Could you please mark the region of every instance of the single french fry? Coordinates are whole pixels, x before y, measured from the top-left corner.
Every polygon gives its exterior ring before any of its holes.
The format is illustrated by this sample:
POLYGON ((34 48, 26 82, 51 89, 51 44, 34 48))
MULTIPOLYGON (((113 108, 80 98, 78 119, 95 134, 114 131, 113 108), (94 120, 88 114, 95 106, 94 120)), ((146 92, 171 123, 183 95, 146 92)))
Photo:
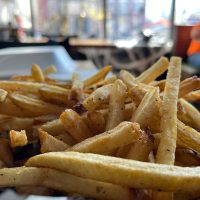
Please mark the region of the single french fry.
POLYGON ((13 165, 13 156, 8 140, 3 138, 0 138, 0 160, 4 162, 7 167, 12 167, 13 165))
POLYGON ((68 106, 72 106, 74 103, 70 101, 68 97, 70 92, 70 90, 63 88, 58 89, 60 90, 55 89, 55 90, 49 87, 44 86, 39 89, 39 93, 42 99, 46 100, 45 101, 54 103, 59 104, 63 104, 68 106))
POLYGON ((0 131, 18 130, 27 129, 33 126, 34 122, 34 119, 32 118, 23 118, 15 117, 8 115, 4 115, 0 114, 0 131))
POLYGON ((139 82, 145 83, 147 84, 153 81, 167 70, 169 63, 167 58, 165 57, 161 57, 158 61, 149 68, 146 70, 138 77, 135 79, 139 82))
POLYGON ((137 84, 136 78, 129 72, 125 70, 121 70, 119 74, 119 78, 124 82, 129 89, 133 87, 134 86, 136 85, 134 84, 137 84))
POLYGON ((150 130, 154 133, 159 132, 160 130, 160 116, 159 109, 161 102, 159 95, 159 90, 158 88, 154 88, 154 89, 148 91, 145 95, 141 102, 134 113, 133 114, 131 120, 132 122, 136 122, 140 124, 142 128, 147 128, 148 126, 150 130))
POLYGON ((10 94, 9 97, 14 103, 22 109, 30 112, 30 116, 37 116, 47 114, 60 114, 63 110, 63 108, 43 101, 42 100, 34 99, 24 95, 13 93, 14 94, 10 94))
POLYGON ((179 98, 183 97, 194 90, 199 89, 200 87, 200 78, 196 77, 198 76, 194 76, 192 77, 191 77, 182 81, 180 84, 179 94, 179 98))
POLYGON ((43 74, 44 76, 48 76, 50 74, 56 73, 57 72, 57 68, 55 66, 51 65, 52 66, 49 66, 43 70, 43 74))
POLYGON ((6 90, 0 89, 0 103, 4 102, 8 94, 8 92, 6 90))
POLYGON ((36 82, 44 82, 44 77, 43 73, 41 69, 38 65, 34 64, 33 63, 31 70, 32 76, 36 82))
POLYGON ((23 146, 27 145, 28 141, 27 136, 25 130, 17 131, 12 130, 9 132, 10 144, 12 148, 13 148, 21 146, 23 146))
POLYGON ((85 122, 93 134, 93 135, 97 135, 98 134, 104 132, 106 123, 105 119, 104 114, 99 111, 90 111, 86 112, 86 113, 82 115, 82 118, 85 122))
POLYGON ((108 66, 103 67, 101 70, 100 70, 94 75, 90 77, 83 81, 84 87, 87 87, 99 81, 100 81, 105 78, 105 77, 112 69, 112 67, 108 65, 108 66))
POLYGON ((97 89, 87 98, 83 101, 83 105, 88 111, 92 111, 97 109, 103 104, 107 104, 109 102, 109 98, 111 91, 113 88, 114 87, 113 84, 109 84, 104 86, 103 86, 97 89))
POLYGON ((126 156, 127 159, 129 159, 141 161, 147 162, 149 157, 150 152, 153 150, 153 141, 154 139, 150 131, 148 129, 141 134, 140 139, 135 142, 131 147, 129 151, 126 156))
POLYGON ((185 124, 178 120, 177 126, 178 132, 177 138, 177 142, 180 146, 187 147, 196 151, 199 153, 200 153, 200 133, 194 129, 190 127, 185 125, 185 124))
POLYGON ((61 134, 64 134, 66 132, 64 127, 60 120, 61 119, 55 119, 57 120, 50 121, 46 123, 45 123, 41 126, 41 130, 42 129, 50 134, 54 136, 61 134))
POLYGON ((65 132, 66 133, 59 134, 55 136, 54 137, 61 141, 62 141, 67 144, 71 146, 75 145, 76 143, 76 142, 71 136, 69 133, 65 132))
POLYGON ((170 61, 169 71, 168 71, 164 93, 162 107, 161 124, 161 128, 162 134, 159 146, 158 147, 156 158, 156 162, 166 164, 173 165, 175 157, 176 140, 177 136, 177 106, 179 87, 180 80, 181 66, 181 59, 177 57, 172 57, 170 61))
POLYGON ((77 142, 81 142, 81 141, 90 137, 93 136, 92 132, 91 132, 86 124, 80 116, 74 111, 70 109, 66 109, 61 115, 60 118, 61 122, 64 126, 65 128, 70 134, 77 142))
POLYGON ((142 132, 138 124, 129 122, 122 122, 117 126, 113 129, 111 130, 87 139, 75 145, 67 150, 68 151, 86 152, 102 154, 107 154, 111 151, 114 150, 119 147, 132 143, 137 140, 142 132))
POLYGON ((177 150, 176 148, 176 155, 175 153, 176 157, 175 155, 176 161, 175 159, 176 166, 178 163, 178 165, 187 167, 190 166, 188 167, 200 166, 200 155, 196 152, 189 149, 182 148, 178 148, 177 150))
POLYGON ((193 91, 184 96, 184 99, 190 102, 197 102, 195 101, 199 102, 200 100, 200 90, 195 90, 197 91, 193 91))
POLYGON ((127 87, 126 86, 121 80, 116 80, 113 86, 113 88, 110 94, 109 107, 108 116, 106 126, 106 130, 109 130, 113 128, 118 125, 118 124, 124 120, 125 101, 126 97, 126 91, 127 87))
POLYGON ((166 80, 159 80, 161 81, 156 81, 151 83, 150 85, 154 86, 155 87, 159 87, 160 92, 164 91, 166 80))
POLYGON ((80 79, 79 75, 76 73, 74 73, 72 77, 72 87, 69 94, 68 99, 72 101, 78 102, 80 101, 82 97, 83 83, 80 79))
MULTIPOLYGON (((177 135, 177 106, 179 90, 180 79, 181 71, 181 59, 178 57, 173 57, 170 59, 170 63, 168 71, 167 76, 164 92, 162 105, 161 110, 161 137, 156 156, 156 162, 159 163, 171 165, 174 165, 177 135)), ((162 199, 171 200, 173 199, 173 193, 165 193, 154 191, 153 190, 152 197, 153 195, 153 200, 158 200, 162 199)))
POLYGON ((5 168, 0 170, 1 177, 0 182, 0 187, 5 187, 28 186, 40 186, 50 188, 68 193, 74 193, 90 197, 99 199, 118 200, 124 199, 125 200, 135 200, 134 196, 130 190, 122 186, 114 184, 106 183, 89 179, 79 177, 63 172, 51 169, 45 168, 21 167, 16 168, 5 168))
POLYGON ((96 89, 105 85, 113 83, 117 80, 117 76, 115 75, 113 75, 103 80, 96 83, 97 84, 92 85, 85 89, 88 89, 92 91, 96 89))
POLYGON ((187 115, 189 118, 193 123, 192 123, 195 129, 196 128, 198 130, 200 130, 200 112, 191 104, 183 99, 180 99, 179 101, 183 107, 187 114, 187 115))
POLYGON ((50 135, 45 131, 41 129, 39 129, 39 136, 41 147, 41 153, 52 152, 61 151, 66 150, 69 146, 69 145, 50 135))
POLYGON ((189 167, 185 168, 185 167, 172 166, 161 164, 150 163, 131 160, 95 154, 88 153, 68 152, 52 152, 44 154, 38 155, 31 158, 26 162, 26 166, 47 167, 53 169, 62 170, 60 171, 71 173, 77 176, 88 178, 100 181, 103 181, 120 185, 132 188, 144 188, 158 190, 162 191, 177 192, 192 192, 199 191, 200 187, 200 167, 189 167))
POLYGON ((29 116, 29 113, 21 109, 17 106, 8 98, 2 103, 0 103, 0 113, 6 115, 20 117, 25 117, 29 116))
POLYGON ((9 92, 14 92, 16 91, 24 93, 29 93, 39 95, 39 91, 42 87, 46 87, 47 88, 51 91, 56 92, 54 91, 61 92, 65 92, 66 95, 66 91, 70 91, 67 89, 65 89, 61 87, 47 84, 43 83, 32 82, 22 81, 0 81, 0 88, 5 90, 9 92))
POLYGON ((51 135, 56 137, 58 139, 65 142, 66 143, 72 146, 73 145, 77 142, 71 137, 71 136, 65 129, 63 124, 61 123, 60 119, 57 119, 46 123, 41 126, 41 130, 42 129, 47 132, 51 135))

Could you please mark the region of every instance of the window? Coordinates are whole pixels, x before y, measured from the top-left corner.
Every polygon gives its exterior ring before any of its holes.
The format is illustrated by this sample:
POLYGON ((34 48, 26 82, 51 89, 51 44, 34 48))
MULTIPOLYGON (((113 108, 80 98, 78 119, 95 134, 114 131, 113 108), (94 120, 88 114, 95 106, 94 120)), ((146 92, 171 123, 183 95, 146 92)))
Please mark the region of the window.
POLYGON ((78 35, 82 37, 103 37, 103 17, 104 19, 103 12, 103 1, 99 0, 89 0, 85 1, 81 0, 61 0, 57 1, 53 0, 34 0, 34 15, 35 25, 36 31, 42 32, 43 34, 52 35, 78 35))

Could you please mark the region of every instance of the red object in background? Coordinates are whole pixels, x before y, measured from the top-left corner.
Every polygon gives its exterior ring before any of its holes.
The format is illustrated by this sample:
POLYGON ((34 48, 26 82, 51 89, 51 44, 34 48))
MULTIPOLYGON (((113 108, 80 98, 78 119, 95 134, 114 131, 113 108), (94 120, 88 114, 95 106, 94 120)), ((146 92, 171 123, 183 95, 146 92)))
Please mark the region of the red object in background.
POLYGON ((187 51, 191 41, 191 36, 190 38, 191 29, 194 27, 192 26, 178 26, 174 27, 176 28, 176 33, 174 49, 174 55, 178 56, 183 57, 183 58, 187 56, 187 51))

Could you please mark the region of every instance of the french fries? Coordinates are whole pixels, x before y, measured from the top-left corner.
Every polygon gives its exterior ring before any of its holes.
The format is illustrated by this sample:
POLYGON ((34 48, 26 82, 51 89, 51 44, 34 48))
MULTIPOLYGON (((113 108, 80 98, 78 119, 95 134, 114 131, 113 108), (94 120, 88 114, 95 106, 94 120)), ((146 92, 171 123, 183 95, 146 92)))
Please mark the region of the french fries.
MULTIPOLYGON (((156 162, 159 163, 173 165, 174 166, 177 135, 177 106, 179 89, 181 70, 181 59, 177 57, 172 57, 170 61, 170 65, 168 71, 165 87, 164 92, 163 100, 161 110, 161 137, 156 156, 156 162)), ((173 199, 173 193, 167 193, 153 192, 152 197, 153 195, 153 200, 158 200, 162 198, 168 200, 173 199)))
POLYGON ((28 143, 27 136, 25 130, 17 131, 11 130, 9 134, 11 147, 14 147, 12 148, 20 146, 24 146, 28 143))
POLYGON ((105 77, 112 69, 112 67, 110 66, 106 66, 103 68, 98 72, 94 75, 85 80, 84 79, 83 85, 84 83, 84 87, 87 87, 99 81, 100 81, 105 78, 105 77))
POLYGON ((34 64, 33 63, 31 70, 33 79, 37 82, 44 82, 44 77, 43 73, 41 69, 38 65, 34 64))
POLYGON ((90 197, 94 197, 99 199, 118 200, 124 199, 125 200, 130 200, 134 199, 134 195, 132 194, 130 190, 124 187, 113 184, 96 181, 79 177, 66 173, 59 171, 46 168, 21 167, 20 167, 18 168, 10 168, 12 169, 5 168, 0 170, 1 177, 0 182, 0 187, 5 187, 22 186, 26 185, 27 186, 44 186, 68 193, 76 193, 84 195, 90 197))
POLYGON ((200 80, 196 76, 183 80, 180 84, 181 59, 177 57, 172 57, 169 62, 167 58, 161 57, 156 63, 136 78, 129 71, 121 70, 119 75, 105 76, 113 69, 108 65, 94 75, 82 81, 77 74, 73 74, 72 80, 66 81, 60 81, 47 77, 51 73, 55 73, 56 69, 51 66, 44 70, 34 64, 30 75, 16 76, 0 82, 0 187, 15 187, 15 191, 26 194, 52 195, 59 192, 63 195, 70 195, 77 194, 90 198, 112 200, 161 200, 181 200, 200 197, 200 127, 199 123, 200 117, 199 111, 188 101, 199 101, 200 97, 199 89, 200 85, 200 80), (157 81, 156 78, 169 69, 166 80, 157 81))
POLYGON ((27 161, 26 166, 48 167, 52 169, 55 169, 70 173, 82 177, 121 185, 133 188, 142 188, 153 189, 161 191, 178 192, 194 192, 200 190, 200 168, 198 167, 194 168, 173 166, 136 161, 95 154, 72 152, 52 152, 50 153, 42 154, 31 158, 27 161))
POLYGON ((160 125, 159 120, 160 118, 159 107, 161 103, 160 97, 159 96, 159 92, 158 88, 154 88, 154 89, 148 91, 145 95, 141 102, 134 113, 130 121, 137 122, 141 125, 141 127, 145 128, 149 127, 151 131, 155 133, 160 131, 160 125))
POLYGON ((136 78, 137 81, 148 84, 149 83, 153 81, 163 73, 167 70, 169 63, 167 58, 165 57, 161 57, 157 62, 148 69, 141 74, 140 76, 136 78))
POLYGON ((93 136, 92 132, 91 132, 86 124, 80 116, 74 111, 70 109, 66 109, 61 115, 60 118, 61 122, 64 126, 67 131, 69 132, 73 139, 77 141, 77 142, 81 142, 81 141, 90 137, 93 136))
POLYGON ((126 89, 127 89, 125 84, 120 80, 116 80, 113 86, 113 88, 110 95, 108 117, 106 126, 106 130, 109 130, 117 126, 120 122, 124 121, 125 100, 126 98, 126 89))
POLYGON ((113 129, 104 133, 95 136, 87 139, 80 143, 68 149, 70 151, 85 152, 92 153, 105 154, 109 154, 110 152, 111 151, 128 144, 132 143, 137 140, 142 131, 139 126, 138 124, 129 122, 122 122, 117 126, 113 129))
POLYGON ((66 150, 69 146, 69 145, 50 135, 46 132, 41 129, 39 129, 39 136, 41 147, 41 153, 52 152, 61 151, 66 150))

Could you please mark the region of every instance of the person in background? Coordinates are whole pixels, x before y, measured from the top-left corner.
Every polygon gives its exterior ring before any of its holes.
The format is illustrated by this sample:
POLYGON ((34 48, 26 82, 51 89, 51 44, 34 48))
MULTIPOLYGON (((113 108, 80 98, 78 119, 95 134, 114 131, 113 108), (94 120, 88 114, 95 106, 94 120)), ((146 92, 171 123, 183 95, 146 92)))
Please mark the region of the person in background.
POLYGON ((191 32, 191 36, 192 40, 189 47, 187 52, 188 56, 188 61, 190 65, 196 68, 200 71, 200 23, 198 24, 194 27, 192 28, 191 32))

